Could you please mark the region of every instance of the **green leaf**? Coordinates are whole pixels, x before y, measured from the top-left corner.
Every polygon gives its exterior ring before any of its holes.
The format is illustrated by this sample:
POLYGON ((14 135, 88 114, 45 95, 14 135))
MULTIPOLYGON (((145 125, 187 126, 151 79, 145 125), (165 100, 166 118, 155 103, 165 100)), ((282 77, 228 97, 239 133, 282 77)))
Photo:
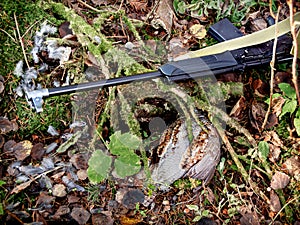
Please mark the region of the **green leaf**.
POLYGON ((117 155, 127 154, 128 151, 137 149, 140 145, 141 143, 141 139, 138 137, 129 133, 120 134, 122 133, 119 130, 112 135, 110 137, 109 149, 112 154, 117 155))
POLYGON ((264 163, 267 159, 269 154, 269 145, 268 143, 264 141, 260 141, 258 145, 259 155, 259 157, 264 163))
POLYGON ((199 220, 203 217, 200 215, 196 216, 195 217, 192 221, 192 222, 196 222, 201 221, 199 220))
POLYGON ((102 150, 96 150, 92 155, 88 163, 89 167, 87 171, 88 175, 89 178, 92 183, 98 183, 102 181, 106 178, 107 178, 109 171, 111 167, 112 162, 112 158, 104 153, 103 154, 102 150))
POLYGON ((295 118, 294 121, 294 125, 297 133, 299 137, 300 135, 300 118, 295 118))
POLYGON ((0 180, 0 187, 4 185, 5 183, 6 185, 6 182, 2 180, 0 180))
POLYGON ((284 93, 288 98, 292 99, 296 99, 296 92, 295 90, 290 84, 286 83, 281 83, 279 84, 278 85, 278 86, 283 93, 284 91, 284 93))
POLYGON ((189 210, 198 211, 199 211, 199 207, 196 205, 186 205, 186 206, 189 210))
POLYGON ((300 106, 297 111, 295 116, 296 118, 300 118, 300 106))
MULTIPOLYGON (((122 178, 133 175, 139 172, 139 171, 141 167, 140 162, 140 158, 136 155, 138 160, 134 162, 133 163, 133 159, 136 157, 132 155, 133 156, 118 157, 114 162, 115 171, 118 176, 122 178), (129 158, 130 162, 127 161, 129 158)), ((135 155, 134 152, 133 154, 135 155)))
POLYGON ((279 118, 280 120, 285 114, 289 113, 293 114, 296 109, 297 105, 297 101, 295 100, 287 100, 284 104, 282 108, 282 111, 279 118))
MULTIPOLYGON (((277 98, 283 96, 279 93, 276 93, 272 95, 272 98, 273 100, 277 98)), ((269 97, 266 101, 265 99, 265 104, 266 102, 269 106, 270 102, 270 98, 269 97)))

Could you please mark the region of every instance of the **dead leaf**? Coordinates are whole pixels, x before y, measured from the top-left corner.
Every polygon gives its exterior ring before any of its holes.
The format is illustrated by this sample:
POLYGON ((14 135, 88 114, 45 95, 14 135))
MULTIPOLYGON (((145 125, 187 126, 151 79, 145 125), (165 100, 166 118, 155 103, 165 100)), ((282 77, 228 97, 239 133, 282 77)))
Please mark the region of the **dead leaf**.
POLYGON ((256 212, 251 210, 251 206, 241 206, 239 210, 239 211, 242 216, 240 220, 240 224, 243 225, 250 225, 248 224, 255 225, 260 225, 258 216, 256 212))
POLYGON ((286 171, 292 176, 294 176, 297 181, 300 181, 300 157, 298 156, 294 156, 288 159, 283 163, 282 168, 286 171))
POLYGON ((147 6, 148 2, 147 0, 129 0, 129 2, 130 6, 134 8, 135 11, 140 12, 145 12, 147 10, 147 6))
POLYGON ((268 85, 260 79, 257 79, 252 82, 252 87, 254 91, 254 95, 255 94, 260 97, 265 97, 268 93, 269 89, 269 85, 268 85))
POLYGON ((61 205, 57 210, 53 216, 53 219, 59 220, 61 216, 65 215, 69 213, 70 213, 70 208, 66 205, 61 205))
POLYGON ((65 22, 60 25, 58 30, 59 30, 60 37, 62 38, 68 35, 72 35, 73 33, 72 29, 70 27, 70 22, 66 22, 68 21, 65 22))
POLYGON ((17 186, 11 191, 11 194, 15 194, 14 193, 16 194, 25 189, 29 186, 30 186, 30 185, 32 181, 33 180, 30 180, 17 186))
POLYGON ((66 187, 62 184, 55 184, 52 190, 53 197, 54 196, 58 197, 62 197, 66 196, 67 192, 66 191, 66 187))
POLYGON ((206 27, 200 24, 195 24, 191 26, 189 30, 190 32, 195 38, 200 39, 204 38, 205 37, 207 32, 205 28, 206 27))
POLYGON ((110 218, 112 217, 103 213, 96 213, 98 214, 93 214, 92 217, 92 224, 95 225, 104 225, 102 224, 109 225, 113 225, 114 222, 112 218, 110 218))
POLYGON ((271 188, 275 190, 281 189, 285 188, 288 184, 290 180, 290 177, 284 173, 278 171, 277 170, 273 176, 272 175, 271 184, 271 188))
POLYGON ((240 121, 245 117, 247 113, 246 114, 247 105, 246 98, 243 96, 241 96, 237 103, 235 105, 232 109, 230 113, 230 116, 234 118, 239 121, 240 121))
POLYGON ((41 204, 48 205, 46 204, 51 204, 55 201, 55 197, 48 195, 48 193, 44 192, 40 192, 40 194, 37 201, 36 200, 36 205, 38 208, 41 204))
POLYGON ((5 134, 11 131, 16 131, 18 128, 18 126, 16 122, 15 121, 11 121, 4 117, 0 117, 0 134, 5 134))
POLYGON ((141 222, 142 220, 138 218, 131 218, 124 215, 123 214, 120 218, 120 221, 122 225, 135 225, 141 222))
POLYGON ((272 190, 271 189, 270 196, 270 207, 271 211, 275 212, 279 212, 281 208, 281 205, 280 200, 277 194, 272 190))
POLYGON ((86 224, 90 217, 90 213, 82 207, 77 207, 73 208, 71 215, 73 219, 77 221, 80 225, 86 224))
POLYGON ((45 151, 44 146, 42 143, 38 143, 34 145, 33 146, 31 150, 31 157, 35 160, 41 160, 43 155, 44 155, 45 151))
POLYGON ((272 111, 277 117, 281 114, 282 108, 285 102, 285 99, 281 96, 278 97, 273 99, 272 100, 272 111))
POLYGON ((31 142, 27 140, 20 142, 15 145, 14 145, 13 149, 13 153, 14 155, 17 159, 18 160, 22 161, 23 160, 29 156, 31 152, 31 150, 33 146, 31 142))
POLYGON ((269 142, 270 149, 269 160, 274 163, 278 161, 281 152, 281 148, 283 148, 283 144, 278 135, 275 131, 268 131, 264 133, 264 141, 269 142))
POLYGON ((4 137, 0 134, 0 148, 2 148, 5 142, 5 141, 4 137))
POLYGON ((74 203, 78 203, 80 200, 80 198, 76 196, 72 195, 69 195, 67 196, 68 200, 69 205, 70 204, 74 203))
POLYGON ((88 164, 89 154, 85 153, 77 153, 79 154, 75 154, 71 157, 70 161, 76 168, 77 169, 79 170, 80 169, 86 170, 88 168, 88 164))
POLYGON ((109 3, 105 0, 91 0, 94 5, 98 6, 102 5, 106 5, 109 3))

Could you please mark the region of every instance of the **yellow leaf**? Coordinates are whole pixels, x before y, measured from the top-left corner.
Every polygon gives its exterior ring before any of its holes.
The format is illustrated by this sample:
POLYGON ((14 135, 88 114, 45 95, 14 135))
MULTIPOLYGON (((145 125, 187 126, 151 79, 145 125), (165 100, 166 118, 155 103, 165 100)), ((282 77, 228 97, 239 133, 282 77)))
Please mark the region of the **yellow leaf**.
POLYGON ((206 31, 205 26, 204 26, 200 24, 195 24, 191 26, 189 30, 190 30, 190 32, 195 38, 200 39, 204 38, 205 37, 207 32, 206 31))

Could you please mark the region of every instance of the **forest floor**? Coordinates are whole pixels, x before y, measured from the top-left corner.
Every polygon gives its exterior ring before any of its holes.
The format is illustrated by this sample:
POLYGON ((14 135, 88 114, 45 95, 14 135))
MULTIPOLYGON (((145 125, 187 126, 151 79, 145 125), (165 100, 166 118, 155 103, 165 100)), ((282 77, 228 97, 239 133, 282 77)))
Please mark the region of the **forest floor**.
MULTIPOLYGON (((226 73, 216 76, 215 85, 222 93, 222 100, 210 93, 203 93, 208 100, 218 100, 224 113, 220 116, 224 126, 220 135, 222 140, 220 161, 212 178, 208 184, 190 178, 178 179, 166 190, 159 189, 151 182, 148 165, 160 135, 152 135, 151 124, 158 118, 163 119, 168 127, 180 115, 196 108, 212 119, 211 102, 202 103, 203 89, 200 82, 184 81, 173 83, 176 90, 185 90, 183 95, 163 85, 158 91, 147 81, 89 91, 44 98, 42 112, 37 113, 24 96, 24 92, 39 88, 61 87, 86 82, 133 75, 157 70, 161 65, 188 52, 211 46, 217 43, 207 31, 215 23, 226 17, 245 36, 267 28, 274 20, 272 15, 278 15, 278 22, 288 18, 292 9, 294 14, 299 11, 300 5, 298 1, 291 6, 281 1, 217 1, 197 0, 193 1, 173 0, 131 0, 125 1, 99 0, 21 1, 4 1, 0 3, 0 170, 0 224, 178 224, 300 224, 300 110, 298 98, 293 81, 293 73, 298 73, 291 61, 274 64, 274 70, 267 64, 242 71, 226 73), (190 100, 184 107, 179 99, 183 96, 190 100), (270 93, 274 93, 269 113, 270 93), (127 128, 120 129, 127 122, 127 128)), ((153 129, 159 133, 166 127, 159 126, 153 129)))

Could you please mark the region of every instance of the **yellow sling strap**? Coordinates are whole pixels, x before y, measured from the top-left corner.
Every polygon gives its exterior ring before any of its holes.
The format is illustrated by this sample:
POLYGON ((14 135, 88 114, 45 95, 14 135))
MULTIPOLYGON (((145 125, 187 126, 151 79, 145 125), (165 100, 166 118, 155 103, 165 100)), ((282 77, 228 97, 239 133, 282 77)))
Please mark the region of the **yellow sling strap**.
MULTIPOLYGON (((267 28, 248 35, 237 38, 216 44, 212 46, 201 49, 200 50, 192 51, 184 55, 178 57, 174 60, 178 60, 185 59, 199 57, 207 55, 216 54, 237 49, 251 46, 260 44, 268 41, 274 39, 275 35, 275 30, 275 26, 277 26, 278 33, 276 35, 280 36, 287 33, 291 30, 289 18, 288 18, 275 25, 273 25, 267 28)), ((297 12, 294 16, 295 25, 299 25, 300 19, 300 12, 297 12)), ((299 38, 299 31, 298 33, 298 40, 299 38)), ((298 43, 299 45, 299 40, 298 43)))

